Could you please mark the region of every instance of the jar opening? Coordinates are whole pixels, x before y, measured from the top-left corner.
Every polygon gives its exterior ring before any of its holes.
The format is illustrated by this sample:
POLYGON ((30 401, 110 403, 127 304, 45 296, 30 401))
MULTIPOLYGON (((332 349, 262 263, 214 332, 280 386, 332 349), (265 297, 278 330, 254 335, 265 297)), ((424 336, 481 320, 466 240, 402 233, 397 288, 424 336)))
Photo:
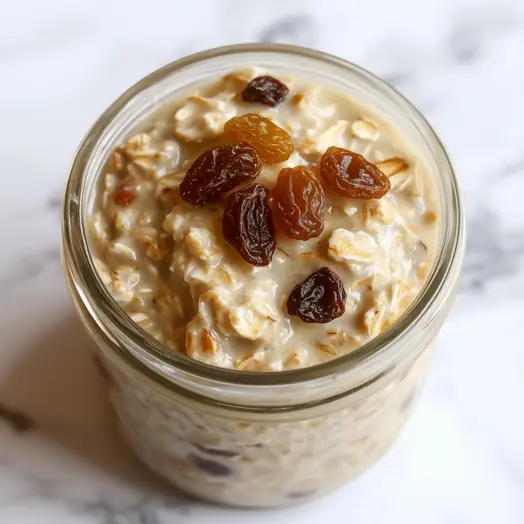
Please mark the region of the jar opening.
POLYGON ((381 80, 355 65, 327 54, 299 47, 275 44, 245 44, 214 49, 181 59, 154 72, 129 89, 109 107, 91 129, 81 144, 72 167, 64 201, 63 229, 64 257, 72 285, 89 314, 114 343, 155 373, 188 388, 207 388, 206 396, 213 397, 216 388, 250 386, 262 401, 267 400, 267 387, 285 387, 307 382, 310 386, 317 381, 319 385, 338 377, 341 391, 361 383, 391 367, 416 349, 407 336, 417 324, 430 325, 435 319, 441 305, 448 302, 455 288, 464 248, 464 217, 463 206, 452 166, 443 146, 427 121, 401 94, 381 80), (193 80, 246 64, 249 59, 256 60, 256 65, 274 64, 280 68, 292 62, 291 69, 315 76, 320 68, 325 79, 342 84, 348 79, 358 82, 374 97, 379 108, 394 107, 417 134, 419 143, 433 163, 431 174, 439 174, 436 183, 440 191, 441 219, 437 254, 431 271, 422 289, 409 307, 394 324, 374 339, 345 355, 315 366, 293 370, 270 372, 250 372, 215 367, 175 353, 160 343, 131 320, 115 302, 97 275, 89 250, 85 222, 90 194, 110 149, 120 141, 136 123, 148 115, 163 101, 193 80))

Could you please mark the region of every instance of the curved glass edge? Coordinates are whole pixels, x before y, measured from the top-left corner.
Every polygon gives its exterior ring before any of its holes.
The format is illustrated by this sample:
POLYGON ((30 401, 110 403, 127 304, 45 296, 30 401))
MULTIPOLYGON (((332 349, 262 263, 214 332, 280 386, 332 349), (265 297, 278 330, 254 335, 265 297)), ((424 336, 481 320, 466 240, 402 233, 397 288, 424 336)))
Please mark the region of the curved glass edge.
POLYGON ((389 349, 402 338, 422 316, 428 315, 427 324, 431 323, 440 303, 445 303, 451 294, 461 265, 465 241, 464 208, 455 175, 446 151, 428 122, 412 104, 393 88, 370 73, 342 59, 317 51, 293 46, 274 44, 243 44, 209 50, 182 59, 167 65, 144 78, 128 90, 108 108, 90 130, 80 146, 72 166, 63 204, 63 224, 64 248, 70 262, 69 269, 76 284, 82 291, 82 300, 90 305, 89 311, 116 331, 118 340, 146 365, 165 377, 178 380, 207 379, 219 385, 273 386, 297 384, 349 372, 364 364, 372 366, 385 357, 389 349), (120 110, 147 88, 190 64, 223 55, 254 52, 265 52, 298 55, 327 62, 358 75, 386 90, 410 109, 423 127, 422 131, 432 139, 438 164, 445 166, 449 179, 452 201, 450 205, 455 211, 454 220, 450 221, 443 241, 444 245, 423 288, 413 303, 388 330, 353 352, 333 360, 310 368, 273 372, 249 372, 220 368, 189 359, 165 348, 129 319, 109 294, 97 276, 89 254, 82 215, 82 203, 85 198, 82 175, 92 154, 106 127, 120 110))

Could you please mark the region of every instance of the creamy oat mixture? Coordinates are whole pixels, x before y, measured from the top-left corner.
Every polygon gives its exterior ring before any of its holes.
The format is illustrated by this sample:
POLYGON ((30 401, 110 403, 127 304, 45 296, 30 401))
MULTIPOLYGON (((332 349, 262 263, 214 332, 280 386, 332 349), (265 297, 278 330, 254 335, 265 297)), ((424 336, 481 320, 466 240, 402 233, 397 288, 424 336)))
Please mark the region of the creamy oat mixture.
POLYGON ((233 413, 215 407, 211 412, 200 404, 166 394, 134 374, 125 364, 103 358, 102 363, 110 386, 110 397, 117 414, 120 430, 136 454, 153 470, 179 488, 202 498, 223 504, 257 507, 287 505, 320 496, 355 478, 377 461, 391 446, 412 410, 420 393, 432 351, 428 346, 417 360, 402 367, 402 372, 377 389, 368 388, 362 397, 325 412, 320 409, 306 410, 299 418, 275 415, 272 420, 263 419, 259 414, 233 413))
MULTIPOLYGON (((114 150, 99 181, 90 216, 90 241, 97 271, 114 298, 136 323, 173 350, 213 365, 249 371, 275 371, 314 365, 350 352, 390 326, 417 295, 429 273, 435 253, 438 228, 436 192, 423 164, 387 123, 335 90, 272 72, 290 91, 275 108, 241 99, 247 84, 265 71, 251 70, 231 73, 212 84, 202 85, 160 108, 128 141, 114 150), (222 220, 227 204, 225 197, 199 207, 185 202, 179 186, 197 157, 210 148, 225 143, 224 126, 231 118, 253 112, 270 119, 290 134, 295 151, 285 162, 271 165, 264 161, 260 175, 232 190, 254 182, 264 184, 275 198, 276 179, 283 167, 307 166, 320 181, 320 161, 327 149, 335 145, 361 154, 388 176, 392 188, 380 199, 362 200, 335 195, 325 187, 326 210, 322 234, 306 241, 289 239, 276 222, 276 248, 270 266, 251 266, 223 235, 222 220), (319 269, 328 267, 339 277, 346 295, 343 314, 327 323, 307 323, 289 312, 288 301, 294 287, 319 269)), ((288 412, 237 411, 170 391, 138 372, 124 357, 100 345, 97 359, 103 368, 122 433, 141 459, 174 485, 204 498, 221 503, 246 506, 279 506, 323 494, 358 476, 388 450, 411 411, 426 374, 434 335, 426 329, 415 359, 406 359, 388 374, 342 398, 288 412)), ((296 404, 302 402, 298 386, 296 404)))
POLYGON ((139 131, 113 153, 101 177, 90 219, 90 237, 97 270, 111 294, 135 322, 167 346, 196 360, 223 367, 251 371, 277 371, 314 365, 344 354, 369 341, 393 323, 417 295, 429 273, 434 256, 438 231, 437 203, 434 189, 424 167, 398 135, 384 122, 339 92, 280 74, 273 74, 290 88, 284 102, 273 108, 257 103, 244 103, 239 95, 249 81, 264 72, 252 70, 231 73, 212 84, 198 87, 161 108, 139 131), (320 158, 329 146, 339 146, 361 154, 390 178, 392 188, 382 199, 364 200, 336 196, 327 189, 324 230, 320 236, 305 241, 289 239, 276 227, 277 248, 269 267, 255 267, 247 263, 222 235, 223 201, 196 207, 182 201, 178 188, 193 160, 209 147, 222 143, 224 123, 233 117, 255 112, 272 120, 291 135, 296 150, 285 163, 264 166, 255 181, 272 191, 281 168, 307 165, 317 174, 320 158), (308 324, 287 312, 286 301, 293 287, 322 266, 331 268, 340 277, 347 295, 344 315, 326 324, 308 324))

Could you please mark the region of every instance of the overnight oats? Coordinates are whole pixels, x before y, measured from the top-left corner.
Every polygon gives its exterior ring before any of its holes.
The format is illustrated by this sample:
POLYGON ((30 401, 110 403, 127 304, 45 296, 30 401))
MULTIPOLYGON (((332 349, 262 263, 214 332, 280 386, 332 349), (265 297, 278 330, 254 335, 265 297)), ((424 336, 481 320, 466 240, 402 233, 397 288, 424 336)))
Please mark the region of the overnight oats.
POLYGON ((154 470, 180 488, 204 498, 233 505, 268 506, 289 504, 325 493, 362 473, 389 448, 410 413, 424 380, 434 339, 447 313, 455 289, 464 241, 461 205, 451 167, 432 130, 404 99, 369 74, 329 56, 282 46, 239 46, 192 57, 163 69, 128 92, 79 153, 66 198, 64 257, 71 290, 83 320, 96 343, 95 353, 107 379, 121 431, 136 453, 154 470), (68 245, 72 216, 82 224, 82 245, 68 245), (335 68, 346 84, 333 82, 333 72, 311 74, 318 68, 335 68), (75 167, 82 196, 71 205, 75 167), (295 52, 302 68, 282 65, 295 52), (161 93, 146 93, 149 87, 162 86, 161 93), (83 266, 72 259, 82 250, 83 266))

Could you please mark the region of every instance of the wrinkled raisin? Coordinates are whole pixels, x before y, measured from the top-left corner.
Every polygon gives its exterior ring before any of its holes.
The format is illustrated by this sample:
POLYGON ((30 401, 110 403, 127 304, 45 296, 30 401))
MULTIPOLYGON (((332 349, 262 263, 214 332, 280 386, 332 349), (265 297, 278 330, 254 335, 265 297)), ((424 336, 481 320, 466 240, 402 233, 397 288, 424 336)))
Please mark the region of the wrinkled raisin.
POLYGON ((221 194, 232 189, 244 181, 255 178, 260 172, 262 165, 256 150, 249 144, 243 142, 235 145, 222 145, 208 149, 193 162, 180 186, 180 195, 182 199, 192 205, 199 206, 218 200, 221 194))
POLYGON ((346 293, 342 283, 337 274, 327 267, 324 267, 313 273, 302 282, 294 287, 288 299, 287 304, 288 311, 290 315, 298 316, 303 321, 309 323, 327 323, 341 316, 345 310, 346 293))
POLYGON ((281 103, 285 98, 289 92, 288 87, 277 79, 270 76, 265 75, 263 76, 259 76, 250 81, 242 93, 242 99, 246 102, 258 102, 269 106, 274 107, 281 103))
POLYGON ((134 177, 130 176, 123 181, 116 189, 113 194, 113 199, 116 204, 122 207, 126 207, 133 203, 136 198, 138 193, 139 183, 138 179, 134 177))
POLYGON ((319 236, 324 227, 325 201, 324 191, 319 181, 311 170, 304 166, 299 166, 292 168, 285 168, 280 171, 275 189, 273 193, 273 207, 276 224, 281 228, 287 236, 293 239, 304 240, 319 236))
POLYGON ((376 166, 369 162, 361 155, 342 148, 333 146, 328 148, 322 157, 320 165, 320 169, 321 177, 329 187, 335 192, 343 196, 359 199, 377 199, 382 197, 391 189, 391 184, 388 177, 381 172, 376 166))
POLYGON ((225 123, 224 128, 226 135, 237 141, 241 141, 246 142, 255 148, 262 162, 269 164, 276 164, 286 161, 291 155, 294 149, 292 140, 288 133, 268 119, 255 113, 250 113, 230 119, 225 123))
POLYGON ((225 238, 240 254, 247 262, 255 266, 266 266, 270 264, 276 247, 274 227, 268 204, 268 198, 269 192, 263 184, 252 184, 237 191, 229 196, 227 206, 223 216, 223 233, 225 238))

